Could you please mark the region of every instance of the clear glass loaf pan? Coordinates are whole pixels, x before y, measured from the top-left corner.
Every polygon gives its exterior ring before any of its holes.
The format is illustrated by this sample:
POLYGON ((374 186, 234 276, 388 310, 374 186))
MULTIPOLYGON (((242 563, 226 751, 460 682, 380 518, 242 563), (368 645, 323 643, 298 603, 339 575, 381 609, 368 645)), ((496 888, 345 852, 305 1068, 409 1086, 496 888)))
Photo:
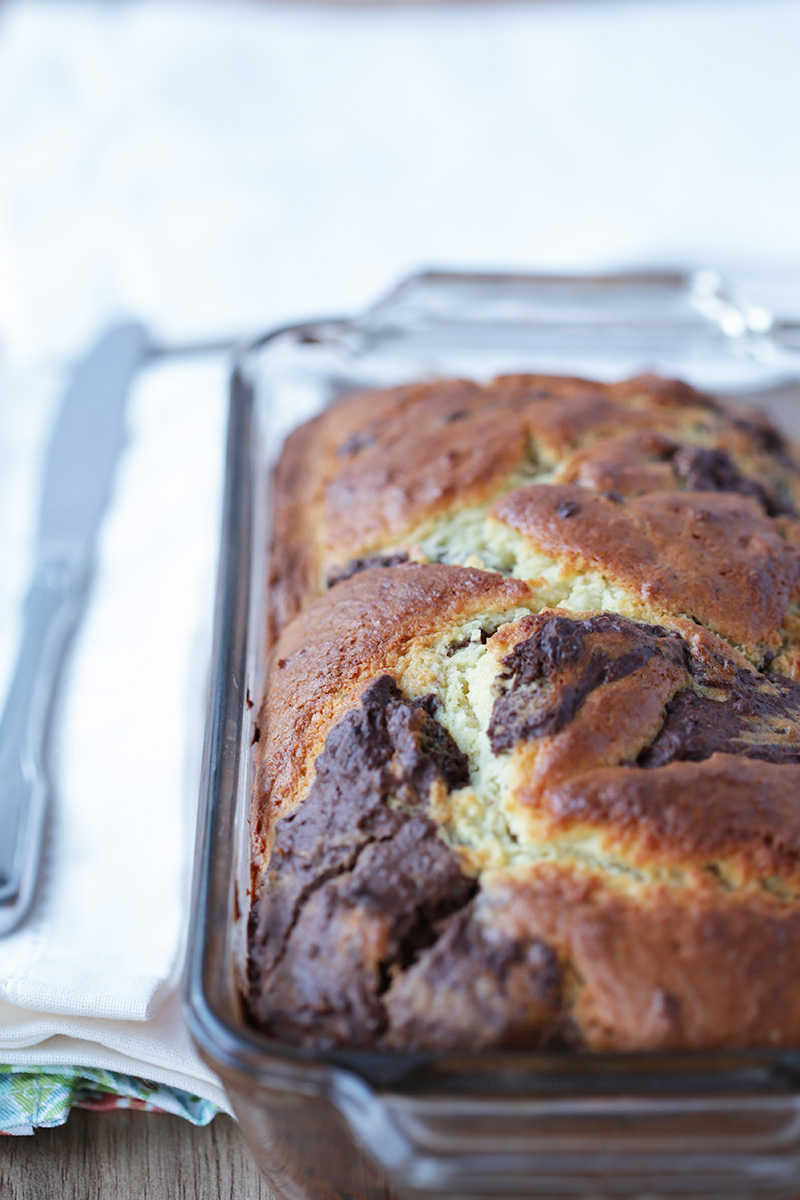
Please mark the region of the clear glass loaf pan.
POLYGON ((569 1053, 378 1054, 307 1051, 273 1042, 244 1023, 238 996, 246 952, 249 805, 252 774, 252 723, 263 682, 266 558, 270 532, 269 474, 287 430, 343 394, 364 386, 454 375, 488 378, 500 372, 544 371, 613 379, 649 370, 679 376, 713 391, 770 408, 787 432, 800 436, 800 356, 797 324, 774 321, 765 307, 740 300, 714 272, 644 272, 593 279, 431 273, 411 278, 360 317, 315 322, 272 332, 241 350, 232 375, 226 486, 186 998, 187 1019, 201 1052, 223 1081, 247 1141, 276 1200, 382 1200, 392 1197, 671 1197, 800 1197, 800 1050, 609 1056, 569 1053))

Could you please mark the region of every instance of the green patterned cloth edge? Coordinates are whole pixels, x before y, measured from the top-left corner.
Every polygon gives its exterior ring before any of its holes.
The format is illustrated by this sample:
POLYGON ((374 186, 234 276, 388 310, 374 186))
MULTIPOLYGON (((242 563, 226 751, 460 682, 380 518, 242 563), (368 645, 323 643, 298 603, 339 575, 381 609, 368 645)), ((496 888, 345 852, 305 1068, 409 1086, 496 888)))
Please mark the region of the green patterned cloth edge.
POLYGON ((50 1066, 18 1066, 0 1065, 0 1134, 32 1134, 35 1129, 54 1127, 64 1123, 73 1107, 104 1111, 115 1109, 136 1109, 178 1115, 199 1126, 208 1124, 219 1110, 215 1104, 183 1090, 117 1072, 97 1068, 50 1066))

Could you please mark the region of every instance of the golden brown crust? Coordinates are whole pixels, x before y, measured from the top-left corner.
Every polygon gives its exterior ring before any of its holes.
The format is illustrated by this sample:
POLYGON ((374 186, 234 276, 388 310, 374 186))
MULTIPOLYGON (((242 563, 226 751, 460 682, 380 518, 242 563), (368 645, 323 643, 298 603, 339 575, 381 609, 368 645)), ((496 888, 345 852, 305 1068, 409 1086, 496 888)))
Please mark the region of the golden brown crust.
POLYGON ((637 867, 669 866, 686 870, 710 868, 737 887, 777 877, 794 892, 800 891, 800 765, 779 765, 718 752, 703 762, 677 761, 648 772, 618 766, 594 770, 548 788, 539 806, 544 838, 599 831, 609 852, 637 867))
POLYGON ((268 642, 272 643, 280 631, 301 608, 309 597, 317 592, 317 577, 318 552, 315 539, 315 526, 312 518, 316 478, 320 472, 320 440, 315 434, 319 421, 306 424, 293 431, 286 440, 274 477, 275 502, 272 552, 269 561, 268 587, 270 596, 268 642))
POLYGON ((362 691, 378 674, 391 673, 411 645, 422 644, 433 634, 486 609, 501 609, 530 601, 532 593, 527 584, 469 568, 404 565, 389 569, 372 569, 359 574, 317 600, 284 631, 273 652, 269 681, 259 714, 256 783, 258 821, 253 831, 255 853, 261 853, 266 824, 304 793, 327 734, 336 720, 355 705, 362 691))
POLYGON ((556 480, 626 495, 668 489, 744 491, 777 512, 800 508, 800 467, 795 449, 777 437, 760 413, 743 410, 732 414, 682 383, 646 376, 613 385, 551 376, 502 376, 486 386, 461 379, 362 392, 339 402, 290 436, 276 476, 275 535, 270 581, 272 596, 271 622, 274 634, 351 561, 394 550, 436 521, 473 506, 487 506, 492 499, 538 473, 556 470, 556 480))
POLYGON ((735 430, 727 430, 725 439, 717 438, 711 447, 678 441, 676 434, 670 436, 649 430, 599 438, 566 455, 555 472, 554 483, 574 483, 597 492, 629 496, 653 492, 689 490, 700 491, 732 490, 756 498, 770 515, 794 510, 797 499, 797 484, 792 475, 752 445, 741 446, 735 430))
POLYGON ((401 391, 396 409, 371 420, 355 449, 347 453, 348 440, 338 447, 339 459, 325 489, 324 516, 326 531, 325 551, 335 561, 396 540, 429 516, 452 506, 487 500, 524 459, 527 446, 526 430, 522 421, 510 422, 479 386, 461 381, 401 391), (420 420, 430 436, 420 437, 420 420))
POLYGON ((800 1043, 800 549, 800 458, 757 412, 730 411, 682 384, 646 377, 608 386, 578 379, 517 375, 483 385, 459 380, 362 393, 336 405, 291 436, 277 472, 276 542, 271 578, 273 647, 266 694, 260 709, 252 829, 257 901, 251 924, 249 1014, 268 1033, 306 1044, 409 1048, 579 1045, 600 1050, 800 1043))
POLYGON ((770 897, 654 887, 638 896, 613 891, 600 876, 544 866, 522 878, 507 874, 490 881, 483 890, 485 921, 501 922, 505 933, 541 939, 556 947, 561 959, 570 963, 575 981, 573 1016, 586 1044, 596 1051, 758 1045, 797 1045, 800 1041, 800 976, 795 968, 800 947, 800 909, 771 901, 770 897))
POLYGON ((779 645, 778 631, 797 592, 800 581, 800 556, 754 499, 736 494, 657 492, 630 498, 608 498, 573 485, 535 486, 510 493, 493 506, 492 515, 521 533, 536 548, 572 569, 592 568, 636 595, 654 613, 684 614, 753 652, 779 645))

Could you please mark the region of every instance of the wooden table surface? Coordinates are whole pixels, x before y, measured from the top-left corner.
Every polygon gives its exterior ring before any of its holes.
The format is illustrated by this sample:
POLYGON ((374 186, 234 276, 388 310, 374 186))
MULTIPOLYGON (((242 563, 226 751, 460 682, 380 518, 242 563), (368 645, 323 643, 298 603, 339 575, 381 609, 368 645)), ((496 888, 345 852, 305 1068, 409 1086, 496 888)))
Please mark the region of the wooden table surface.
MULTIPOLYGON (((236 1123, 227 1116, 218 1116, 206 1127, 196 1128, 177 1116, 124 1110, 101 1113, 73 1110, 65 1126, 40 1130, 30 1136, 0 1137, 0 1199, 5 1200, 234 1200, 274 1200, 274 1196, 261 1177, 236 1123)), ((391 1187, 364 1188, 376 1200, 400 1200, 391 1187)), ((357 1173, 365 1170, 365 1159, 355 1150, 357 1173)))
POLYGON ((220 1115, 207 1127, 197 1129, 179 1117, 130 1111, 97 1113, 75 1110, 63 1127, 38 1131, 33 1136, 0 1138, 0 1196, 5 1200, 191 1200, 271 1200, 270 1192, 262 1181, 238 1129, 231 1119, 220 1115))
MULTIPOLYGON (((197 1129, 179 1117, 128 1111, 97 1113, 75 1110, 62 1128, 39 1131, 31 1137, 0 1137, 0 1197, 4 1200, 274 1200, 261 1178, 236 1124, 228 1117, 218 1116, 209 1126, 197 1129)), ((386 1200, 397 1200, 395 1194, 387 1191, 386 1200)))

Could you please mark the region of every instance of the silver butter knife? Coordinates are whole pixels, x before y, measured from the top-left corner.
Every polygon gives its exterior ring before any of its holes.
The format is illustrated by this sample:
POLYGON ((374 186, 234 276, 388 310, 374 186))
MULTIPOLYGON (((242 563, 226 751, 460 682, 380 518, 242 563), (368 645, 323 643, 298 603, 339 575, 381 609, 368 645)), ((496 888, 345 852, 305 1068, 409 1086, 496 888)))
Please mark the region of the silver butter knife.
POLYGON ((46 748, 52 702, 68 642, 84 606, 94 555, 95 535, 108 499, 114 466, 124 439, 125 404, 131 378, 149 350, 145 328, 133 322, 110 328, 77 366, 58 413, 45 463, 34 574, 25 605, 22 642, 0 725, 0 936, 9 932, 24 918, 33 898, 41 857, 44 823, 50 788, 46 748))

